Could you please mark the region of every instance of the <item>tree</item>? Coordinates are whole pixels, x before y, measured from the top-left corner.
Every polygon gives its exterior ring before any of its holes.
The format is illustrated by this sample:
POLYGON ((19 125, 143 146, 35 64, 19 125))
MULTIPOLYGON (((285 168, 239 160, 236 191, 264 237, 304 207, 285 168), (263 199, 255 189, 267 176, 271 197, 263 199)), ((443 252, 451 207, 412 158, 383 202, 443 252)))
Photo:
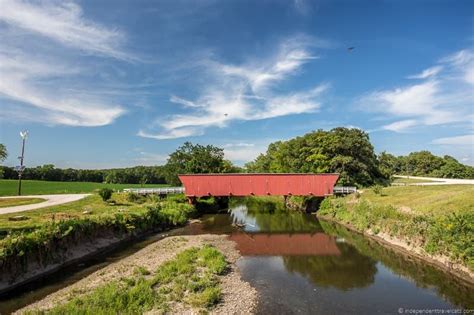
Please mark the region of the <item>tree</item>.
MULTIPOLYGON (((0 144, 0 162, 2 162, 6 159, 8 155, 6 147, 4 144, 0 144)), ((0 169, 0 179, 4 177, 4 170, 2 169, 0 169)))
POLYGON ((4 161, 7 158, 8 154, 7 150, 5 145, 0 143, 0 162, 4 161))
POLYGON ((402 167, 401 160, 395 156, 391 154, 384 151, 378 155, 379 167, 380 170, 383 175, 388 178, 395 174, 399 174, 402 170, 402 167))
POLYGON ((223 149, 210 145, 205 146, 198 144, 195 145, 189 142, 186 142, 174 152, 169 157, 165 166, 165 178, 167 183, 174 185, 181 185, 177 174, 209 173, 215 173, 228 172, 233 170, 229 161, 224 160, 224 154, 223 149))
POLYGON ((389 178, 379 170, 379 163, 367 133, 359 129, 353 128, 335 128, 329 131, 318 130, 287 141, 280 141, 270 144, 266 153, 257 157, 255 161, 246 164, 247 170, 251 172, 298 173, 317 173, 336 172, 340 174, 339 183, 345 185, 369 186, 377 182, 385 181, 389 178))

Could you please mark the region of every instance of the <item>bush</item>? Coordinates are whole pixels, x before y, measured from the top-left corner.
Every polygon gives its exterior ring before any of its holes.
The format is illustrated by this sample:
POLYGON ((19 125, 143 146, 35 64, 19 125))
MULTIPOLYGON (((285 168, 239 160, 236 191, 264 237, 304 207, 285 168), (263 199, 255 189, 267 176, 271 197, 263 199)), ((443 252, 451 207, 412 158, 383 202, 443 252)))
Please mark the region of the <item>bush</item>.
POLYGON ((141 203, 145 202, 145 197, 142 196, 138 194, 133 192, 129 192, 127 195, 127 201, 135 203, 141 203))
POLYGON ((109 188, 101 188, 98 193, 104 202, 108 201, 111 197, 112 196, 113 190, 109 188))
POLYGON ((372 189, 374 193, 381 196, 383 193, 383 186, 379 185, 374 185, 372 189))

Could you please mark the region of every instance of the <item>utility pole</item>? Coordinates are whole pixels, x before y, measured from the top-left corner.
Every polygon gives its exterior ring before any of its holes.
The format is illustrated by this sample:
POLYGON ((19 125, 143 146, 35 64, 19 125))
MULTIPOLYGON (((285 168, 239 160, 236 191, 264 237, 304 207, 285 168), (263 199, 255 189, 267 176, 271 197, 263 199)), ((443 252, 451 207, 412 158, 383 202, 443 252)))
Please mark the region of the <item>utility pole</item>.
POLYGON ((20 166, 17 166, 18 173, 19 179, 18 190, 18 194, 20 197, 21 193, 21 184, 22 174, 24 170, 24 154, 25 142, 28 135, 28 131, 25 130, 20 132, 20 135, 22 139, 22 147, 21 156, 17 157, 20 161, 20 166))

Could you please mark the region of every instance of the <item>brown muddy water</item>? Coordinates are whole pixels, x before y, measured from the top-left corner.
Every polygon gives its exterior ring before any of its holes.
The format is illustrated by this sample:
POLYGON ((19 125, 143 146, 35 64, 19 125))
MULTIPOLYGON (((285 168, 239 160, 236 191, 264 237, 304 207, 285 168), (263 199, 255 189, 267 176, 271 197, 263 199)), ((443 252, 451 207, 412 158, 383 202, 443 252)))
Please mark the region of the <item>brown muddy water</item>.
MULTIPOLYGON (((203 215, 200 222, 169 232, 169 235, 186 235, 211 233, 226 234, 235 241, 242 256, 237 263, 243 278, 258 290, 260 298, 256 313, 263 314, 413 314, 422 310, 467 310, 474 309, 474 287, 420 260, 400 254, 341 226, 317 220, 315 216, 287 210, 275 203, 257 202, 251 199, 232 200, 228 213, 203 215)), ((88 261, 74 265, 53 276, 33 284, 29 288, 14 292, 0 300, 0 314, 6 314, 42 298, 47 295, 80 279, 112 262, 127 256, 167 235, 161 233, 88 261)))

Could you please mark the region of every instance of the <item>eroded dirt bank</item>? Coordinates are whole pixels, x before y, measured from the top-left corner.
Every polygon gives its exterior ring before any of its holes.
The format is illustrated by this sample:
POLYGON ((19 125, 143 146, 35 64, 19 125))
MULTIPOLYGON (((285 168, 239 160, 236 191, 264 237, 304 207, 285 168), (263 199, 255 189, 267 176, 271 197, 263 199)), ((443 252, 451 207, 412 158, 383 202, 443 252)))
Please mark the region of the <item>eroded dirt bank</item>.
MULTIPOLYGON (((235 243, 229 240, 223 235, 200 235, 198 236, 179 236, 167 238, 149 245, 141 250, 92 274, 68 287, 62 289, 37 302, 15 312, 15 314, 21 314, 28 310, 36 309, 45 310, 67 301, 72 297, 87 293, 94 289, 111 281, 130 276, 138 266, 144 267, 149 270, 155 270, 166 261, 172 259, 179 253, 192 247, 197 247, 207 244, 214 246, 224 254, 230 266, 230 271, 224 275, 220 277, 222 293, 222 301, 210 312, 214 314, 251 314, 256 306, 258 297, 255 289, 241 279, 239 272, 235 264, 240 255, 235 247, 235 243)), ((185 305, 176 305, 172 308, 178 313, 192 314, 196 312, 185 305)))
POLYGON ((318 219, 338 224, 356 233, 359 233, 376 241, 382 245, 402 253, 406 255, 415 257, 424 261, 454 276, 460 280, 474 285, 474 272, 462 264, 452 262, 448 256, 438 255, 432 255, 426 252, 421 246, 411 243, 407 240, 395 237, 383 232, 375 233, 371 230, 367 230, 363 232, 358 231, 356 228, 349 224, 346 224, 327 216, 318 215, 318 219))

